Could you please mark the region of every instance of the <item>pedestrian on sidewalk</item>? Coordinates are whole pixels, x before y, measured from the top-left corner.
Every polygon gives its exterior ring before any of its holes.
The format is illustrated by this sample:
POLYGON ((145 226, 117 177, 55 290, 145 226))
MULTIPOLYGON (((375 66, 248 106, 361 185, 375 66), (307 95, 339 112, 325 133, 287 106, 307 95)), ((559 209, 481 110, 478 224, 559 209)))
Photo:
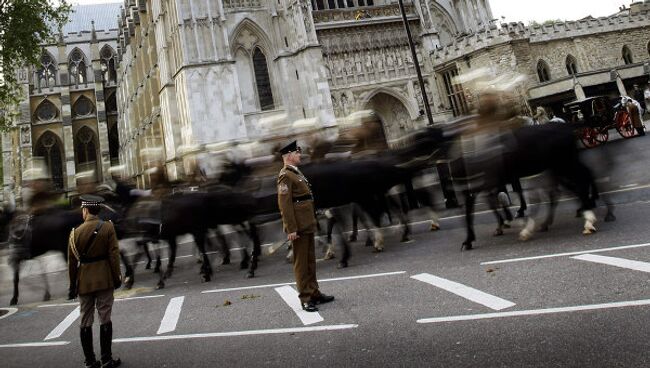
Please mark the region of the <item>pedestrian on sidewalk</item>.
POLYGON ((113 360, 111 351, 112 337, 112 328, 111 315, 114 298, 113 291, 121 286, 122 280, 120 271, 118 242, 114 227, 110 221, 106 222, 98 218, 103 198, 99 196, 86 194, 80 197, 84 223, 72 231, 69 238, 68 251, 68 267, 70 284, 69 298, 73 299, 78 296, 80 307, 80 338, 85 360, 85 366, 95 368, 104 367, 108 368, 117 367, 121 364, 120 359, 113 360), (94 351, 92 327, 96 309, 100 320, 100 334, 101 362, 96 360, 94 351))
POLYGON ((314 200, 310 185, 307 179, 297 167, 301 160, 301 149, 295 140, 279 150, 285 166, 280 170, 277 181, 278 189, 278 203, 281 213, 284 230, 287 234, 287 239, 292 242, 294 273, 302 309, 308 312, 315 312, 319 310, 316 305, 333 301, 335 297, 322 294, 319 290, 316 275, 315 248, 315 232, 317 228, 315 215, 314 200))

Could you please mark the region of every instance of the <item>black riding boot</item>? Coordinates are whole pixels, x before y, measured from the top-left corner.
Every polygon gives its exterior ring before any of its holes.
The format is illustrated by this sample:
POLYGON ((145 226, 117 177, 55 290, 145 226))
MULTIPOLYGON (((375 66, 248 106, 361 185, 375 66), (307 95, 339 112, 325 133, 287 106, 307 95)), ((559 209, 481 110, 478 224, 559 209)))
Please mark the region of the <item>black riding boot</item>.
POLYGON ((85 359, 85 366, 88 367, 99 368, 100 366, 99 362, 97 361, 94 353, 93 340, 92 327, 80 327, 80 335, 81 343, 85 359))
POLYGON ((120 359, 113 360, 112 355, 111 347, 112 341, 112 322, 108 322, 100 326, 100 335, 101 357, 102 367, 110 368, 117 367, 122 363, 120 359))
POLYGON ((643 127, 640 127, 636 128, 636 129, 639 136, 645 136, 645 131, 643 127))

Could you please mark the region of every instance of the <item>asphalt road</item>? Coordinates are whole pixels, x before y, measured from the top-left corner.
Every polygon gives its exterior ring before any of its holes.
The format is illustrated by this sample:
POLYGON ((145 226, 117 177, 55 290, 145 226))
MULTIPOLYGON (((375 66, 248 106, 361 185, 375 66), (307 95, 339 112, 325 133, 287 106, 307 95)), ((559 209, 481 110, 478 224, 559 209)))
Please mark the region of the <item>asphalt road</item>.
MULTIPOLYGON (((318 315, 297 313, 291 307, 292 279, 291 267, 280 253, 263 259, 255 279, 246 279, 234 256, 232 265, 218 266, 219 256, 214 254, 215 275, 210 283, 200 283, 191 243, 181 245, 176 271, 163 290, 154 290, 156 276, 140 267, 134 291, 118 291, 113 313, 114 333, 114 354, 122 358, 125 367, 302 366, 393 367, 650 367, 650 231, 647 220, 650 216, 648 137, 611 143, 608 154, 614 165, 599 167, 611 178, 602 185, 616 205, 617 222, 597 222, 597 234, 581 236, 582 222, 574 217, 576 203, 568 199, 560 203, 556 222, 549 233, 537 233, 531 241, 520 242, 514 227, 501 237, 493 237, 494 221, 490 214, 477 215, 477 244, 471 252, 459 252, 465 233, 456 211, 443 212, 442 231, 427 232, 425 223, 417 224, 413 242, 400 245, 398 234, 388 229, 386 252, 375 254, 361 242, 355 243, 349 269, 337 270, 335 261, 318 261, 318 274, 322 291, 336 296, 334 303, 323 305, 318 315)), ((34 263, 25 267, 19 308, 0 316, 0 360, 5 367, 57 367, 82 366, 83 360, 74 313, 76 305, 64 299, 67 284, 61 259, 47 262, 54 300, 40 303, 43 291, 34 263)), ((4 272, 0 300, 6 307, 11 291, 4 272)), ((605 209, 596 211, 602 220, 605 209)), ((603 153, 592 151, 594 157, 603 153)))

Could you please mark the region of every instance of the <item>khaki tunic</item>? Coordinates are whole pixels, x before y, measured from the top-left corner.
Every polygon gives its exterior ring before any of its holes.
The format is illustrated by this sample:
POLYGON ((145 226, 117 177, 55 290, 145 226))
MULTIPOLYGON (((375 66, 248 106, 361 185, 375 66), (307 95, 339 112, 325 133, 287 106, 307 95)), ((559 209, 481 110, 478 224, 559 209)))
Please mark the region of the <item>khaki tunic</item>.
POLYGON ((89 258, 107 256, 108 259, 80 265, 77 256, 85 254, 91 236, 99 221, 98 217, 90 215, 84 223, 71 232, 68 248, 68 268, 70 281, 73 286, 78 279, 78 287, 77 291, 79 295, 89 294, 100 290, 113 290, 114 286, 120 281, 120 270, 119 245, 113 224, 109 221, 104 222, 90 250, 85 256, 89 258))
POLYGON ((277 180, 278 186, 278 203, 283 222, 283 229, 287 234, 294 233, 315 233, 317 228, 316 224, 314 204, 313 200, 303 200, 296 202, 294 199, 304 197, 312 197, 310 185, 302 173, 293 167, 285 166, 280 172, 277 180))

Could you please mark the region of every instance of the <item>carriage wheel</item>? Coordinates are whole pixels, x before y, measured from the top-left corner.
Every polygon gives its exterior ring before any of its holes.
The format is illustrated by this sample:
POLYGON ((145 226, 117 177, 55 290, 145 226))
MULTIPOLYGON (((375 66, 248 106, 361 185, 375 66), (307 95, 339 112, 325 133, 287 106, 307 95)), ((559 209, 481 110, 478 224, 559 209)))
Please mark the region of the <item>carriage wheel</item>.
POLYGON ((616 130, 623 138, 628 139, 633 137, 636 135, 636 131, 632 123, 630 116, 627 112, 618 112, 615 117, 616 121, 616 130))
POLYGON ((596 130, 596 134, 595 139, 599 144, 603 144, 607 142, 609 137, 609 132, 608 134, 609 129, 606 127, 602 127, 604 128, 598 128, 594 130, 596 130))
POLYGON ((585 127, 580 130, 579 137, 583 145, 587 148, 592 148, 598 146, 601 142, 595 138, 598 136, 598 130, 590 127, 585 127))

